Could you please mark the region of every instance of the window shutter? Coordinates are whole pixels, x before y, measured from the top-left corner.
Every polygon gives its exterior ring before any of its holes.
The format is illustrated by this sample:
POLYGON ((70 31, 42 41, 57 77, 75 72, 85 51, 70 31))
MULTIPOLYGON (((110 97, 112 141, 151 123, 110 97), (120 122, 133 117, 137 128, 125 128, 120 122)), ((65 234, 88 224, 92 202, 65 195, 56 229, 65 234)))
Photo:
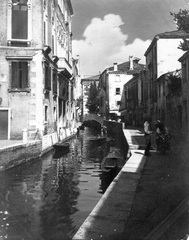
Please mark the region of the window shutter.
POLYGON ((19 73, 18 68, 19 70, 18 64, 20 63, 16 62, 13 62, 11 63, 12 67, 12 71, 11 84, 11 88, 18 88, 19 82, 19 73))

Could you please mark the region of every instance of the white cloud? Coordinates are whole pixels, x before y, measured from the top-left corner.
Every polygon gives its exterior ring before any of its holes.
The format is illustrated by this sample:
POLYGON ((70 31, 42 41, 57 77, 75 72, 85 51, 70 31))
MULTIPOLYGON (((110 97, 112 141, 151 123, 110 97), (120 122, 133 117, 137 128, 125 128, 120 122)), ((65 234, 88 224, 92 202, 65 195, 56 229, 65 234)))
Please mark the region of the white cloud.
POLYGON ((86 29, 84 33, 84 40, 73 40, 73 56, 80 55, 80 69, 81 75, 95 75, 103 71, 106 67, 110 67, 115 62, 120 63, 125 62, 129 60, 129 54, 142 59, 144 64, 144 54, 146 50, 150 44, 151 40, 144 41, 137 39, 131 44, 127 45, 126 42, 128 35, 125 35, 121 30, 120 26, 124 24, 120 16, 112 14, 107 14, 109 15, 104 16, 104 19, 96 18, 92 19, 91 23, 86 29))

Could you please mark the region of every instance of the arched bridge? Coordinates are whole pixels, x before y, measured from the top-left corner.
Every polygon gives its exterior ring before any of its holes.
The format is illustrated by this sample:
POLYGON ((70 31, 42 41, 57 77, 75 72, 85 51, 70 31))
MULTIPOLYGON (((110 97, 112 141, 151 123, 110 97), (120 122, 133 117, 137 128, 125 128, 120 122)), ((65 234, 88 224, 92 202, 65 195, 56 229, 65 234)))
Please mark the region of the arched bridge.
POLYGON ((83 122, 86 121, 96 121, 97 122, 101 125, 103 125, 103 118, 98 116, 95 114, 85 114, 83 118, 83 122))

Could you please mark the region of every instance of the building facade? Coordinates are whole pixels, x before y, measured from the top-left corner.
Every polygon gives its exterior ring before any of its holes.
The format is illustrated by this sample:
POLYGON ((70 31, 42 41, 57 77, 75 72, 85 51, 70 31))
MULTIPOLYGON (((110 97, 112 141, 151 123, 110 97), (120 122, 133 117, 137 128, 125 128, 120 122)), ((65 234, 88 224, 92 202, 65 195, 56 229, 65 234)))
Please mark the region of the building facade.
POLYGON ((146 101, 147 91, 146 76, 146 72, 145 68, 142 70, 124 85, 122 94, 121 99, 121 103, 119 111, 120 111, 121 115, 121 120, 127 125, 139 126, 143 125, 144 120, 146 116, 146 101))
POLYGON ((95 84, 98 89, 99 81, 99 75, 94 75, 96 76, 92 76, 84 78, 81 79, 82 96, 83 100, 82 98, 82 115, 81 113, 82 118, 89 113, 89 110, 86 105, 88 100, 89 92, 89 91, 91 84, 95 84))
POLYGON ((0 139, 22 139, 23 128, 28 130, 28 138, 33 139, 40 139, 44 136, 50 136, 54 133, 61 133, 62 138, 66 136, 66 129, 73 129, 73 120, 75 121, 75 108, 74 89, 76 78, 73 74, 72 43, 72 37, 71 22, 73 11, 70 0, 45 0, 41 1, 33 0, 10 0, 6 1, 0 0, 1 5, 0 14, 1 12, 0 47, 0 129, 0 139))
POLYGON ((180 64, 178 58, 182 56, 183 52, 182 50, 178 48, 183 38, 189 38, 189 34, 182 30, 176 30, 178 31, 164 32, 166 33, 157 34, 152 41, 145 53, 146 61, 146 66, 148 87, 147 106, 147 115, 152 116, 153 120, 160 119, 165 120, 165 115, 166 111, 165 106, 166 106, 165 101, 165 93, 163 96, 161 93, 166 87, 166 83, 164 80, 163 84, 160 80, 160 77, 164 74, 175 71, 180 69, 180 64))
POLYGON ((99 95, 100 103, 99 112, 102 117, 106 119, 118 120, 119 117, 120 119, 120 114, 119 110, 121 102, 121 98, 123 90, 124 84, 128 82, 133 76, 138 74, 144 67, 144 65, 143 64, 139 64, 139 58, 134 57, 130 56, 129 61, 121 64, 114 63, 114 66, 109 68, 105 69, 100 76, 99 81, 99 95))

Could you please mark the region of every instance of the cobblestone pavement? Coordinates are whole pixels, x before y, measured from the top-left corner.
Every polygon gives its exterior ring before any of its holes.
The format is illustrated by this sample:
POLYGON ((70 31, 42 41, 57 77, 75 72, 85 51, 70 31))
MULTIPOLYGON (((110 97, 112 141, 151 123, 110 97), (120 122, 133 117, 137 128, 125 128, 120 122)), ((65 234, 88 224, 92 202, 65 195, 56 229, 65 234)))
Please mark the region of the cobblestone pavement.
MULTIPOLYGON (((154 240, 182 240, 189 232, 189 218, 188 214, 189 196, 189 159, 188 154, 189 146, 189 142, 172 142, 172 149, 165 155, 159 155, 155 150, 154 138, 151 152, 151 156, 147 157, 145 165, 142 172, 141 178, 137 187, 131 212, 125 226, 123 237, 124 240, 141 240, 145 239, 154 240)), ((138 141, 141 142, 142 138, 138 141)))

